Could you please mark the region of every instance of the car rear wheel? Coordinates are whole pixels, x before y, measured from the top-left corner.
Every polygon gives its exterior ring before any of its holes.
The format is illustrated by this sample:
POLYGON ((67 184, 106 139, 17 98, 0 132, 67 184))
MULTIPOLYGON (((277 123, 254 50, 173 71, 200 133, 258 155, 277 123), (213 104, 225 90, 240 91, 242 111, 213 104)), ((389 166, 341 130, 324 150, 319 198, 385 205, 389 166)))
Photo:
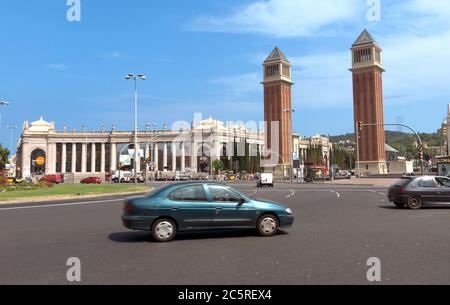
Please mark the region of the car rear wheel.
POLYGON ((416 210, 418 210, 422 208, 423 206, 423 202, 422 198, 414 196, 413 196, 409 198, 408 201, 407 205, 409 209, 416 210))
POLYGON ((167 242, 171 241, 175 238, 177 230, 176 226, 174 222, 168 219, 159 219, 153 224, 152 229, 152 235, 155 240, 159 242, 167 242))
POLYGON ((264 237, 268 237, 276 235, 278 232, 279 226, 278 221, 276 217, 272 215, 263 215, 258 221, 257 225, 257 229, 259 234, 264 237))

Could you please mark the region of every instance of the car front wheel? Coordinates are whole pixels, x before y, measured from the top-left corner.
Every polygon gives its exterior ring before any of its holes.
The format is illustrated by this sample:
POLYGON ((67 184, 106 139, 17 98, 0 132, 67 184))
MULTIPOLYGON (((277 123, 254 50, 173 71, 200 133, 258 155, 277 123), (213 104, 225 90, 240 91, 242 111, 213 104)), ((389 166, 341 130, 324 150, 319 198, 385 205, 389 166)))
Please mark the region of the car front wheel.
POLYGON ((278 232, 279 226, 278 221, 276 217, 272 215, 263 215, 258 221, 257 225, 257 229, 259 234, 264 237, 268 237, 276 235, 278 232))
POLYGON ((423 202, 422 198, 414 196, 413 196, 409 198, 408 201, 407 205, 409 209, 416 210, 418 210, 422 208, 423 206, 423 202))
POLYGON ((152 235, 155 240, 159 242, 167 242, 172 241, 175 237, 176 236, 177 230, 176 226, 174 222, 168 219, 160 219, 155 222, 152 227, 152 235))

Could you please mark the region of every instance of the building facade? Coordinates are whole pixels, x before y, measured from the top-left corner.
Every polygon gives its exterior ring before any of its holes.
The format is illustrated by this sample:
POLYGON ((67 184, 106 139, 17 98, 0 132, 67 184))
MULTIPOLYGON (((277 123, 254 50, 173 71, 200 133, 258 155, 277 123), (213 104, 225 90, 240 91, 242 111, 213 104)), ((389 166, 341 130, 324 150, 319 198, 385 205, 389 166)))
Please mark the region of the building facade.
MULTIPOLYGON (((29 178, 52 174, 64 174, 68 181, 76 182, 86 177, 95 176, 103 177, 107 174, 117 170, 124 165, 131 164, 130 157, 135 155, 133 144, 133 132, 112 130, 90 131, 84 130, 80 131, 56 130, 54 122, 47 122, 43 118, 30 124, 25 121, 22 133, 17 146, 17 170, 20 177, 29 178)), ((151 171, 171 172, 208 173, 211 169, 212 162, 219 159, 225 163, 240 155, 258 157, 263 148, 264 142, 264 136, 263 132, 251 130, 241 125, 228 124, 209 118, 209 119, 193 123, 191 129, 138 131, 138 140, 139 146, 136 154, 139 158, 137 173, 145 167, 144 161, 150 157, 151 171)))
POLYGON ((354 114, 355 128, 358 122, 365 124, 378 124, 375 126, 365 126, 357 140, 359 148, 359 162, 358 167, 361 174, 387 174, 388 170, 386 161, 385 146, 384 113, 382 75, 385 70, 382 65, 381 54, 382 49, 378 45, 368 31, 364 30, 353 45, 351 49, 352 53, 352 66, 351 71, 353 75, 354 114))

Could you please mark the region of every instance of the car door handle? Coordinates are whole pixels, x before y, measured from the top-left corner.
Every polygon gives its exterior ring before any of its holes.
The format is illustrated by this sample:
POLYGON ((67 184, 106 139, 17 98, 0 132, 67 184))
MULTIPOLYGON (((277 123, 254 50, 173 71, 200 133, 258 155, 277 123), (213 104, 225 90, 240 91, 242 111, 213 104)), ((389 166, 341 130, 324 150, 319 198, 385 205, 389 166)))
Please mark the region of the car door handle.
POLYGON ((179 207, 175 206, 173 207, 172 208, 173 211, 178 211, 179 209, 179 207))
POLYGON ((217 209, 216 207, 216 212, 220 212, 223 211, 223 208, 218 207, 217 209))

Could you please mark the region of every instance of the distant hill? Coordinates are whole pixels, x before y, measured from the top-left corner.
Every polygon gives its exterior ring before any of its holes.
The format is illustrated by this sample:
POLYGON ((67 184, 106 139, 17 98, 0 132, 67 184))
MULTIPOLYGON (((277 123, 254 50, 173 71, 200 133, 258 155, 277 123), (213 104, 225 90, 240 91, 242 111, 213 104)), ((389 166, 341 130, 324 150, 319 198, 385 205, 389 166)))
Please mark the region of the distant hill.
MULTIPOLYGON (((409 158, 415 158, 417 152, 414 146, 416 139, 415 135, 411 133, 400 132, 394 131, 386 131, 386 143, 399 151, 401 155, 405 156, 409 158)), ((419 133, 425 148, 430 147, 440 147, 443 140, 440 135, 436 133, 432 134, 428 133, 419 133)), ((352 132, 352 134, 339 135, 330 137, 331 141, 335 143, 342 141, 355 141, 355 136, 352 132)), ((425 153, 429 153, 430 155, 434 156, 439 153, 434 150, 430 149, 425 149, 425 153)))

